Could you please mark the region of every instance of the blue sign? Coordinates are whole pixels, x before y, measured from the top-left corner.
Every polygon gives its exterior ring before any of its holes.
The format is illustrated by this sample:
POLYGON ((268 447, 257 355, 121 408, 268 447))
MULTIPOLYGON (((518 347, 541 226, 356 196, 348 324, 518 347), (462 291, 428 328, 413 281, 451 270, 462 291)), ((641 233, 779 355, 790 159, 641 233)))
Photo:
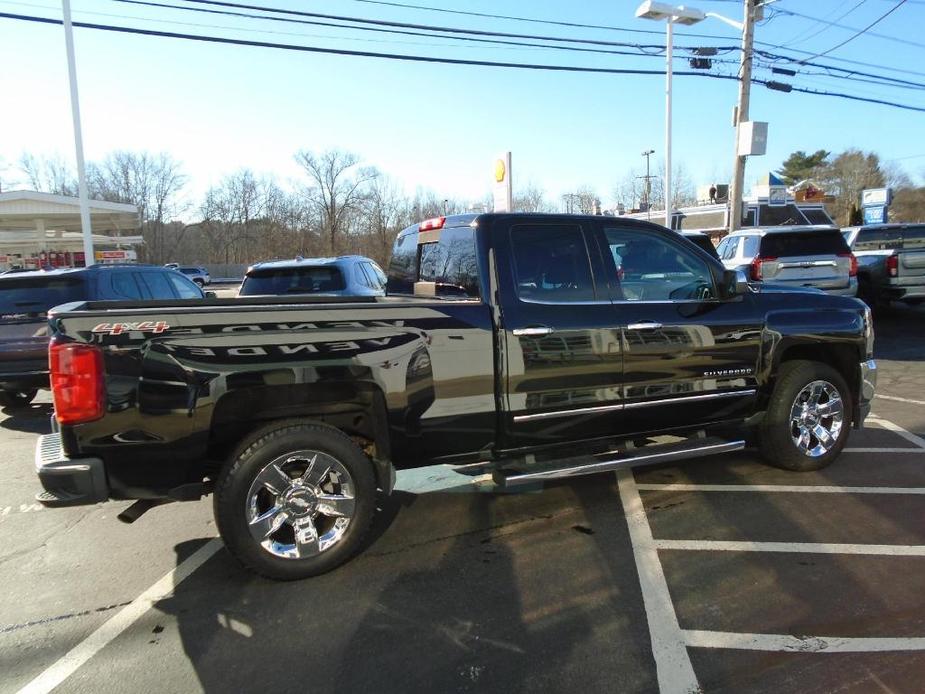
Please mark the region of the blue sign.
POLYGON ((887 222, 887 205, 877 205, 875 206, 867 206, 863 208, 863 218, 864 224, 882 224, 887 222))

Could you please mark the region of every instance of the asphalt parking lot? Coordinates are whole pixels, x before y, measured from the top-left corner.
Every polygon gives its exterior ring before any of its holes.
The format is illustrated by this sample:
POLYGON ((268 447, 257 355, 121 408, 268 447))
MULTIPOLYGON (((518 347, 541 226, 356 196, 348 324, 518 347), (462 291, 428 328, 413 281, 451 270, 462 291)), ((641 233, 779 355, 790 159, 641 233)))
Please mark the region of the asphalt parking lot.
POLYGON ((51 407, 46 395, 24 416, 0 415, 0 573, 0 692, 39 692, 205 691, 392 692, 539 691, 920 692, 925 674, 925 309, 894 308, 876 318, 879 387, 869 428, 852 434, 847 451, 835 465, 821 472, 796 474, 765 467, 749 452, 585 478, 507 494, 435 467, 400 477, 400 489, 384 507, 364 554, 334 572, 312 580, 282 585, 258 578, 239 568, 216 540, 210 502, 175 504, 155 509, 129 527, 114 518, 127 503, 45 511, 31 501, 37 488, 32 459, 35 435, 46 431, 51 407))

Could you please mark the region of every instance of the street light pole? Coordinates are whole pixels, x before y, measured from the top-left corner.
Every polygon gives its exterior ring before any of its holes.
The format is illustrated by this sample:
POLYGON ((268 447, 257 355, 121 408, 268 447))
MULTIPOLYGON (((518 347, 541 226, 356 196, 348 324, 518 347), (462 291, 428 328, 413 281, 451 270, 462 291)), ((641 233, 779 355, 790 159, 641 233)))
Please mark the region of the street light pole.
POLYGON ((735 113, 735 151, 733 175, 729 197, 729 213, 728 228, 731 233, 741 228, 742 216, 742 205, 746 156, 739 154, 739 142, 742 123, 748 121, 750 100, 755 12, 757 0, 744 0, 744 19, 741 62, 740 61, 738 103, 735 113))
POLYGON ((78 178, 78 191, 85 266, 94 265, 94 254, 88 192, 86 177, 79 106, 73 34, 71 18, 70 0, 62 0, 63 12, 63 19, 68 67, 68 71, 78 178))
POLYGON ((672 66, 673 54, 673 22, 670 18, 666 23, 666 99, 665 164, 664 187, 665 211, 665 227, 672 229, 672 196, 671 192, 672 176, 671 168, 672 164, 672 83, 673 70, 672 66))

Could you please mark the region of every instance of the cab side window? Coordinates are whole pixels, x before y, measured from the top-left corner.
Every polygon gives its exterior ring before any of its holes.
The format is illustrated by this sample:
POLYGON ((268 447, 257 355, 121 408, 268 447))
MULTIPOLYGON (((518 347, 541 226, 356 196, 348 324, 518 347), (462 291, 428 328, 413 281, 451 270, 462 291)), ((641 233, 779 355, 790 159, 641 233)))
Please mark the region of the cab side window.
POLYGON ((540 303, 555 303, 593 301, 596 297, 587 245, 581 227, 574 225, 551 224, 547 225, 530 224, 513 226, 510 238, 514 264, 517 293, 521 300, 540 303))
POLYGON ((624 301, 703 301, 717 298, 713 276, 707 263, 680 245, 649 232, 612 228, 605 228, 605 238, 615 263, 618 282, 624 301))

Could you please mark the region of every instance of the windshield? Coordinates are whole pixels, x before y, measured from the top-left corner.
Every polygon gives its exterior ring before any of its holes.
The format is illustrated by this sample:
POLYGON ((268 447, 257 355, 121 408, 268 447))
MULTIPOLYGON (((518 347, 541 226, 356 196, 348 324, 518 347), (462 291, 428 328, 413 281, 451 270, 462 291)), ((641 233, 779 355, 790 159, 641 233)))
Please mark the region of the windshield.
POLYGON ((52 307, 69 302, 87 299, 86 283, 83 278, 78 276, 63 277, 58 275, 48 277, 15 277, 0 279, 0 312, 3 318, 7 318, 47 312, 52 307))
POLYGON ((263 269, 255 270, 247 275, 240 291, 241 296, 266 295, 327 293, 346 290, 345 278, 339 268, 332 266, 305 266, 307 267, 263 269))

